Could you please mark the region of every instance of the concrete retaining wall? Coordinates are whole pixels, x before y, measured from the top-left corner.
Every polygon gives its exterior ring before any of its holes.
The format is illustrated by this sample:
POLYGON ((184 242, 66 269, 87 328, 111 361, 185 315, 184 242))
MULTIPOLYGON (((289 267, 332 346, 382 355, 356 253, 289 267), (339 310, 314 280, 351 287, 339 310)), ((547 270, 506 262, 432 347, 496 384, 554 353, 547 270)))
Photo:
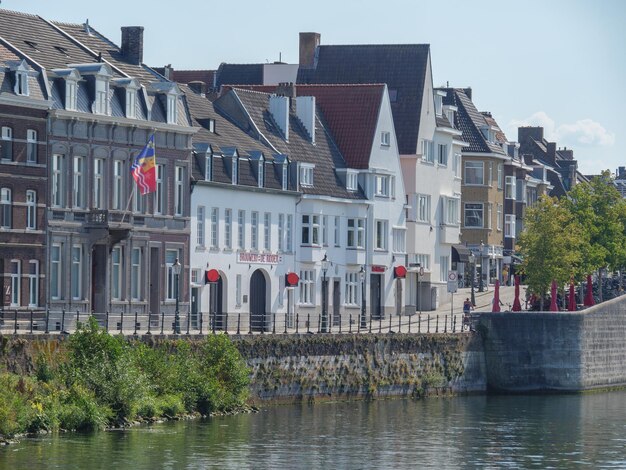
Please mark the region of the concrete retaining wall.
POLYGON ((481 316, 478 328, 483 336, 488 387, 496 390, 516 392, 531 391, 580 391, 617 386, 626 386, 626 295, 579 312, 572 313, 566 312, 553 313, 537 312, 509 313, 488 313, 481 316))

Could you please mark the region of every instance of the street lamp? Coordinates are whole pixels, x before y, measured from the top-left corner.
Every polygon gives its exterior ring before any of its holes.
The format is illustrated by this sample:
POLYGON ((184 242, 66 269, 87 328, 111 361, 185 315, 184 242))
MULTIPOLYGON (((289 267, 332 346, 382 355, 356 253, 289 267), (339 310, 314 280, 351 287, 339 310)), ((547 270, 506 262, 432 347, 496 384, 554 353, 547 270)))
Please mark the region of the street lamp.
POLYGON ((471 264, 471 282, 470 280, 471 288, 471 302, 472 306, 475 306, 475 299, 474 284, 476 273, 476 258, 474 254, 470 253, 469 257, 468 257, 471 264))
POLYGON ((328 332, 328 311, 327 313, 328 306, 327 304, 328 290, 327 271, 331 262, 327 258, 327 254, 325 254, 321 262, 322 271, 323 275, 322 282, 322 319, 321 332, 328 332))
POLYGON ((364 265, 363 267, 362 265, 360 270, 359 275, 361 282, 361 309, 360 328, 366 328, 366 307, 365 284, 365 280, 366 274, 364 265))
POLYGON ((479 288, 479 292, 484 292, 483 279, 483 271, 484 269, 482 261, 483 257, 483 253, 484 245, 482 241, 481 240, 480 247, 480 271, 479 288))
POLYGON ((181 334, 180 328, 179 305, 179 296, 180 298, 179 291, 179 274, 180 276, 182 266, 181 265, 177 257, 172 267, 172 269, 175 276, 176 296, 175 316, 174 329, 174 334, 181 334))

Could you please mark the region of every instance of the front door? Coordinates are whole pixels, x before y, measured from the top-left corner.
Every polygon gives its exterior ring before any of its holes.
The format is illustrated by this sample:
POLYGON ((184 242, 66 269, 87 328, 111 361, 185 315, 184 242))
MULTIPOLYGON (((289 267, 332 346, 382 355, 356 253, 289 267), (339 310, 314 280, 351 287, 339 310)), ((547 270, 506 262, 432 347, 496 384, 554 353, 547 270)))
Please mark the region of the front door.
POLYGON ((161 292, 160 280, 161 268, 159 252, 159 248, 150 248, 150 292, 149 297, 150 321, 156 321, 155 325, 158 325, 158 320, 160 317, 160 307, 159 296, 161 292))
POLYGON ((220 275, 217 282, 213 283, 212 288, 212 294, 214 297, 212 300, 213 306, 212 306, 215 324, 216 329, 223 330, 227 328, 225 316, 223 312, 223 283, 220 275))
POLYGON ((370 281, 370 306, 371 316, 373 320, 377 320, 383 318, 381 301, 382 297, 382 275, 378 274, 371 274, 370 281))
POLYGON ((106 293, 107 279, 107 245, 95 245, 92 252, 92 261, 91 286, 92 290, 91 295, 92 303, 91 308, 92 312, 99 314, 105 313, 107 309, 107 297, 106 293))
POLYGON ((250 286, 250 323, 252 331, 268 331, 268 324, 266 310, 266 281, 262 271, 257 270, 251 275, 250 286))
POLYGON ((339 326, 340 322, 340 280, 335 279, 333 285, 333 326, 339 326))

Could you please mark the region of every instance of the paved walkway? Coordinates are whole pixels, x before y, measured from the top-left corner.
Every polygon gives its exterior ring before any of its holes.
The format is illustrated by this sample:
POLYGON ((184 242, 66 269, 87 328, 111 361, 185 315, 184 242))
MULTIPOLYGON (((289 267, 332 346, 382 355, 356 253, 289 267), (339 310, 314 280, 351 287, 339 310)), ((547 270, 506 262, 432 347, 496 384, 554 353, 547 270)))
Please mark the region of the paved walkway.
MULTIPOLYGON (((491 284, 485 292, 479 292, 475 288, 475 298, 476 304, 474 312, 488 312, 492 311, 492 305, 494 294, 494 286, 491 284)), ((501 286, 500 291, 501 311, 506 311, 511 309, 514 301, 514 286, 501 286)), ((461 314, 464 300, 471 297, 471 288, 460 288, 454 295, 453 304, 454 310, 454 314, 461 314)), ((432 314, 443 315, 451 313, 451 304, 449 301, 439 305, 435 311, 427 312, 432 314)), ((520 300, 523 310, 525 305, 524 298, 525 300, 526 286, 520 286, 520 300)))

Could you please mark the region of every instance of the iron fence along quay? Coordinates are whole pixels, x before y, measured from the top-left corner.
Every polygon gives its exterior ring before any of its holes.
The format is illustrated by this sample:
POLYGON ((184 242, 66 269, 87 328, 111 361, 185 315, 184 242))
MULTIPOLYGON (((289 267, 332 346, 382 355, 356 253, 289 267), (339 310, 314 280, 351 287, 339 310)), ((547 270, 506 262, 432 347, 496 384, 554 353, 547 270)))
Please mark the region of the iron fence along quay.
MULTIPOLYGON (((360 313, 341 315, 333 315, 326 319, 320 314, 305 313, 301 312, 289 315, 283 313, 252 316, 246 313, 213 314, 207 313, 190 314, 180 311, 180 334, 176 336, 218 334, 254 335, 273 334, 353 334, 398 333, 414 334, 463 333, 472 329, 478 315, 473 315, 470 324, 463 324, 463 313, 450 314, 421 312, 410 315, 390 315, 378 317, 364 316, 360 313)), ((175 313, 147 314, 140 314, 136 312, 121 312, 89 313, 67 310, 0 310, 0 334, 24 335, 29 334, 71 334, 77 330, 79 323, 85 324, 92 315, 101 327, 111 334, 136 335, 175 335, 175 313)))

